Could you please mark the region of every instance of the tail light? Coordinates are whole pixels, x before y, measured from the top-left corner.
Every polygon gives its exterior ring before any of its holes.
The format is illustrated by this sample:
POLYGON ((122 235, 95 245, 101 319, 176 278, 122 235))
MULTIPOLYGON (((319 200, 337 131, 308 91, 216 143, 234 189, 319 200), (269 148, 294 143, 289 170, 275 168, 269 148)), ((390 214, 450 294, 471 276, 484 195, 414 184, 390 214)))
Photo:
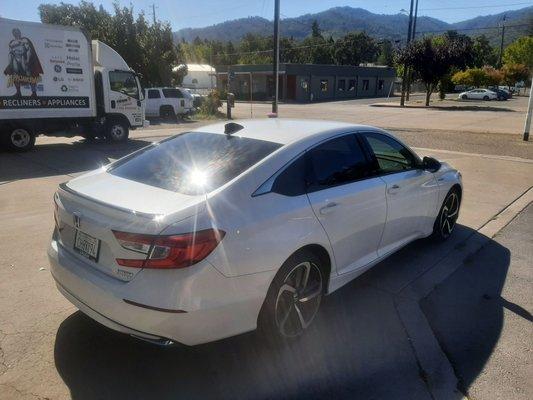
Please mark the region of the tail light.
POLYGON ((119 265, 128 267, 145 268, 170 269, 187 267, 197 263, 209 255, 216 247, 225 235, 224 231, 213 229, 209 229, 190 233, 167 236, 159 236, 136 234, 116 231, 112 231, 122 247, 146 255, 146 258, 140 259, 115 259, 119 265))
POLYGON ((55 193, 53 198, 54 204, 54 219, 57 230, 58 229, 60 228, 59 217, 59 212, 58 197, 57 193, 55 193))

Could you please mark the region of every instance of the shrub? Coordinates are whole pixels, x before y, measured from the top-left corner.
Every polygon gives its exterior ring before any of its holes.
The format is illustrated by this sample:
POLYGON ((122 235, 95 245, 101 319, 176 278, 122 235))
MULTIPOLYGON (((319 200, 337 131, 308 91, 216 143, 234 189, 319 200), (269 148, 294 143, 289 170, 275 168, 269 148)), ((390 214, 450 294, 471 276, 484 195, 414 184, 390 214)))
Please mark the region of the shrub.
POLYGON ((210 92, 207 96, 202 103, 200 107, 200 113, 206 115, 211 116, 218 115, 218 109, 222 106, 222 102, 220 98, 220 93, 215 89, 210 92))

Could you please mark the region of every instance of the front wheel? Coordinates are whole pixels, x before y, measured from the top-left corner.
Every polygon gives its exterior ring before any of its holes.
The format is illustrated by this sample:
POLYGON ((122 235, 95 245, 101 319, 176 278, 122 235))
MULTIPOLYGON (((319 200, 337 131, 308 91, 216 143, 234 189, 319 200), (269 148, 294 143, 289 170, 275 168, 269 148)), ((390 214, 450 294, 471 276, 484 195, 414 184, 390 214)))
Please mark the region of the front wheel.
POLYGON ((464 100, 468 99, 468 96, 467 95, 463 95, 460 97, 464 100))
POLYGON ((258 319, 258 329, 270 340, 277 343, 295 338, 301 335, 311 324, 318 312, 325 289, 325 278, 320 259, 312 253, 304 251, 293 255, 285 262, 276 275, 269 289, 258 319))
POLYGON ((452 188, 448 193, 442 205, 434 225, 432 237, 435 239, 443 241, 450 237, 454 229, 459 213, 461 199, 459 190, 456 188, 452 188))
POLYGON ((484 95, 483 100, 487 101, 491 101, 490 100, 489 96, 485 96, 484 95))
POLYGON ((111 142, 124 142, 128 139, 129 135, 129 127, 123 122, 119 120, 112 120, 107 123, 106 128, 106 138, 111 142))
POLYGON ((9 150, 19 152, 25 152, 31 150, 34 146, 36 137, 32 130, 24 127, 17 127, 10 130, 5 134, 4 140, 9 150))

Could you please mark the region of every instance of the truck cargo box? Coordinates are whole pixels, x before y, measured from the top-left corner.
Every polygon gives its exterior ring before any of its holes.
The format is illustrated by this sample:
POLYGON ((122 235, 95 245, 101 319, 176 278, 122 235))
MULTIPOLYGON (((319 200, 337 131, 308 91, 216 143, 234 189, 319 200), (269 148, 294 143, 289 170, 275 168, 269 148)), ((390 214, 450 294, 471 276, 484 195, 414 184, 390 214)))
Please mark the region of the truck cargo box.
POLYGON ((96 117, 96 111, 91 42, 79 28, 17 21, 0 18, 0 120, 15 119, 96 117))

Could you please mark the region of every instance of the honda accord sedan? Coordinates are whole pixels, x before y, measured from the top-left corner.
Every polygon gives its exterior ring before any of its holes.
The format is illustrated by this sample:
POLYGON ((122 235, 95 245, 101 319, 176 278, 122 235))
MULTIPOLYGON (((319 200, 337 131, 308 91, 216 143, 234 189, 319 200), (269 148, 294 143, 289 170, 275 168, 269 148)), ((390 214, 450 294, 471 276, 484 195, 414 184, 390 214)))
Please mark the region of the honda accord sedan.
POLYGON ((458 217, 462 194, 461 174, 453 168, 432 158, 421 159, 408 147, 389 133, 375 127, 332 122, 271 119, 220 123, 177 135, 150 145, 106 166, 60 185, 55 195, 55 229, 48 253, 52 274, 61 293, 84 313, 108 327, 142 339, 162 344, 177 342, 192 346, 256 329, 282 342, 303 334, 318 313, 322 298, 349 282, 377 263, 414 240, 430 236, 444 241, 452 234, 458 217))

